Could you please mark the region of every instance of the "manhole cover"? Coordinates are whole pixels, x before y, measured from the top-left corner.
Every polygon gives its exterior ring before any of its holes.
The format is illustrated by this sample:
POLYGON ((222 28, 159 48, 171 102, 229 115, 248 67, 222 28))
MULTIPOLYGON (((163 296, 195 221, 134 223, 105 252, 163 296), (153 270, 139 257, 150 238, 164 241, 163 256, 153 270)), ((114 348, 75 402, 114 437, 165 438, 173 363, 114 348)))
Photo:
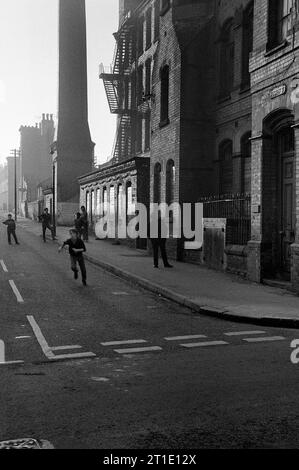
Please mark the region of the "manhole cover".
POLYGON ((45 440, 38 440, 30 438, 26 438, 22 439, 10 440, 4 441, 0 441, 0 450, 7 449, 54 449, 54 448, 51 443, 45 440))

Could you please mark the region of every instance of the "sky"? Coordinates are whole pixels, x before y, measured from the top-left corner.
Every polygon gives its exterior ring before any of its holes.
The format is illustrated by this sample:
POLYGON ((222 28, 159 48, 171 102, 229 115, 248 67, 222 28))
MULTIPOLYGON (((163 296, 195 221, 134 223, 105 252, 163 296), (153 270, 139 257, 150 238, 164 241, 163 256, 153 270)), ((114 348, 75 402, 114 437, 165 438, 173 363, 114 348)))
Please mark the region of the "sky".
MULTIPOLYGON (((45 113, 57 115, 58 81, 58 0, 0 0, 0 164, 4 162, 11 149, 19 147, 20 142, 19 129, 21 125, 33 125, 41 120, 41 115, 45 113)), ((95 153, 103 164, 110 155, 113 145, 115 130, 115 117, 110 114, 103 85, 98 76, 99 64, 108 65, 112 62, 115 42, 112 34, 117 30, 118 20, 118 0, 86 0, 87 19, 88 77, 89 91, 89 120, 92 138, 96 144, 95 153)))

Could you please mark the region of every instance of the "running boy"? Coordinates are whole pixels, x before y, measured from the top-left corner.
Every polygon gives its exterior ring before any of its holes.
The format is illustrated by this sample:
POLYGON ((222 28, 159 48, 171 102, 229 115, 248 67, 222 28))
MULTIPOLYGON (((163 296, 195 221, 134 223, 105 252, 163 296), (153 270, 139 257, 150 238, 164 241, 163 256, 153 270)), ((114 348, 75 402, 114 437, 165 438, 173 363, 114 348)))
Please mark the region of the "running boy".
POLYGON ((79 237, 77 229, 72 229, 68 232, 70 233, 70 238, 64 242, 62 246, 59 249, 59 253, 66 246, 68 246, 71 260, 71 268, 74 273, 74 278, 78 280, 78 271, 77 264, 78 262, 81 272, 83 285, 85 286, 87 285, 86 280, 86 268, 83 253, 87 251, 84 243, 79 237))
POLYGON ((16 223, 11 214, 8 214, 8 218, 3 224, 7 226, 7 230, 8 242, 10 246, 11 244, 11 237, 12 235, 14 239, 16 244, 19 245, 19 243, 16 234, 16 223))

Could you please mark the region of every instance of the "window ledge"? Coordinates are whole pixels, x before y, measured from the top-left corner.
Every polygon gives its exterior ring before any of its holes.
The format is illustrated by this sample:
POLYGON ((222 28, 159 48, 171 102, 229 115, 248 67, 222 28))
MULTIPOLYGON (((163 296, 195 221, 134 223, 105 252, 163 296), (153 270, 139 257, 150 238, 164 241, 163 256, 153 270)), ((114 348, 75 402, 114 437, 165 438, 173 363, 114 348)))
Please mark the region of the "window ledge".
POLYGON ((289 45, 289 42, 286 40, 283 41, 283 42, 275 46, 271 45, 269 45, 267 46, 267 50, 264 56, 267 57, 272 55, 289 45))
POLYGON ((239 92, 240 94, 248 92, 250 92, 251 88, 251 87, 250 83, 242 83, 240 87, 240 91, 239 92))
POLYGON ((169 119, 165 119, 167 120, 164 120, 159 123, 159 127, 161 128, 165 127, 170 123, 169 119))
POLYGON ((229 95, 220 95, 217 100, 218 104, 220 104, 230 100, 231 98, 231 94, 227 94, 229 95))

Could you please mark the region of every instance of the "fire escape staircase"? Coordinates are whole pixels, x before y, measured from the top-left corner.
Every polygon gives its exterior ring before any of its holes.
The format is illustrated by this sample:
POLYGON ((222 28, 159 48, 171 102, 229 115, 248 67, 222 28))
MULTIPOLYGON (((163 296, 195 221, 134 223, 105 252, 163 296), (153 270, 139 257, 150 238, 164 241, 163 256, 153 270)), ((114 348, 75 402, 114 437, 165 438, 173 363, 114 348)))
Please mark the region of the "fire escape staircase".
POLYGON ((131 112, 124 104, 124 85, 126 80, 129 80, 131 67, 133 58, 133 38, 132 23, 129 16, 123 24, 120 29, 115 35, 116 43, 113 65, 107 69, 101 64, 100 67, 100 77, 103 81, 105 90, 109 105, 110 113, 119 115, 118 120, 117 131, 112 153, 113 160, 114 164, 124 159, 131 154, 131 112))

